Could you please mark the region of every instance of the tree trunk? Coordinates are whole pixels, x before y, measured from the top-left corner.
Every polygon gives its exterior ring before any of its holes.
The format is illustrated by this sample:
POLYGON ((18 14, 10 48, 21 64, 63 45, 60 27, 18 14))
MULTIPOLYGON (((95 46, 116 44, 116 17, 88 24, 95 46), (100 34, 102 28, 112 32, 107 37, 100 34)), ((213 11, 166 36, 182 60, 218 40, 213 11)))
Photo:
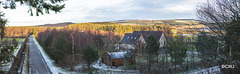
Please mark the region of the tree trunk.
MULTIPOLYGON (((1 36, 2 33, 0 28, 0 45, 2 45, 2 36, 1 38, 2 34, 1 36)), ((1 50, 0 48, 0 52, 1 54, 1 50)), ((1 3, 0 2, 0 4, 1 4, 1 3)))
POLYGON ((157 64, 158 62, 159 56, 159 52, 157 55, 157 64))
POLYGON ((88 62, 88 68, 90 71, 90 62, 88 62))
POLYGON ((193 53, 193 61, 192 59, 193 63, 192 66, 193 64, 193 69, 195 69, 195 63, 194 65, 195 57, 193 53))
POLYGON ((148 70, 150 73, 151 67, 151 61, 150 56, 148 56, 149 62, 149 66, 148 70))
MULTIPOLYGON (((175 58, 174 62, 175 66, 175 73, 176 71, 176 62, 177 62, 175 58)), ((176 55, 175 56, 176 58, 176 55)))
POLYGON ((74 48, 74 36, 72 34, 72 55, 73 53, 72 62, 73 62, 72 65, 72 70, 75 63, 75 58, 74 53, 75 55, 74 48))

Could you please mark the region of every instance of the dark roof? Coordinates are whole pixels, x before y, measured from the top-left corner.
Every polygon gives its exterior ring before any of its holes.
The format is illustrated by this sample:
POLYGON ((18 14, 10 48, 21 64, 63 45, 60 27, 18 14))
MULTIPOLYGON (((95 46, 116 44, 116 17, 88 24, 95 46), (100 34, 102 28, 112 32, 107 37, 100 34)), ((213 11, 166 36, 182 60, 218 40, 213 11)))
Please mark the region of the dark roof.
POLYGON ((132 55, 133 54, 129 51, 125 51, 123 52, 114 52, 108 53, 111 58, 114 59, 124 58, 126 54, 126 57, 131 57, 132 55))
POLYGON ((121 42, 121 43, 130 44, 136 44, 139 39, 141 35, 142 34, 136 34, 130 33, 126 33, 123 38, 121 42))
POLYGON ((152 35, 157 39, 155 40, 159 40, 163 32, 164 31, 135 31, 131 33, 126 33, 123 38, 121 42, 121 43, 128 44, 136 44, 139 39, 141 35, 143 36, 144 40, 147 40, 147 37, 151 35, 152 35))
POLYGON ((155 40, 159 40, 163 32, 164 31, 135 31, 132 33, 138 34, 142 34, 143 37, 146 41, 147 39, 147 37, 151 35, 152 35, 157 39, 155 40))

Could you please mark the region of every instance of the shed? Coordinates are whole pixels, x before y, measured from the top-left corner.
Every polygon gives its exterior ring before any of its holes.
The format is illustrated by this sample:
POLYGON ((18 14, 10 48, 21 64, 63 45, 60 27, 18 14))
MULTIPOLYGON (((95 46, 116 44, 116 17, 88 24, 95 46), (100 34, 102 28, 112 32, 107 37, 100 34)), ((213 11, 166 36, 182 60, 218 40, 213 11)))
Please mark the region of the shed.
POLYGON ((111 65, 112 62, 112 66, 119 66, 124 65, 124 61, 125 63, 125 65, 133 64, 135 62, 133 56, 132 52, 128 51, 123 51, 125 52, 117 52, 105 53, 103 54, 101 60, 102 58, 102 63, 104 63, 108 65, 111 65))

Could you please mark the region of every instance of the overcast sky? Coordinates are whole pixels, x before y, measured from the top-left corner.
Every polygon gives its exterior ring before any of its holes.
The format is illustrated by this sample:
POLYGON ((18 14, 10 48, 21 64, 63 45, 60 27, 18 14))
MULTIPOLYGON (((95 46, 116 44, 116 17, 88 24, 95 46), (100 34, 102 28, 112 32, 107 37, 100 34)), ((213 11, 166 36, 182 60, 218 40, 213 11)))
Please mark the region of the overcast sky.
POLYGON ((196 10, 196 6, 199 2, 201 3, 205 1, 206 0, 68 0, 64 2, 66 4, 65 9, 63 9, 61 13, 55 14, 56 13, 52 12, 49 14, 42 15, 38 16, 28 16, 31 14, 27 13, 29 7, 25 6, 18 6, 16 10, 11 10, 9 9, 5 10, 1 8, 3 12, 4 12, 6 17, 9 21, 8 26, 17 25, 17 26, 30 25, 38 25, 52 23, 68 22, 79 23, 86 22, 107 21, 123 20, 130 19, 155 20, 174 19, 197 19, 196 14, 195 16, 196 10))

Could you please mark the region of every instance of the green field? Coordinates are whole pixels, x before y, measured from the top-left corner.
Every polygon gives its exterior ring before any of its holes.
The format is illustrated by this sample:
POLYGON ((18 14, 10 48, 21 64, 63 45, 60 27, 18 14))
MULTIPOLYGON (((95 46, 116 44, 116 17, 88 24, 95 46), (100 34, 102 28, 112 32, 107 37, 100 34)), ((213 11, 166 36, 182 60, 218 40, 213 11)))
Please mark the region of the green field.
MULTIPOLYGON (((18 42, 23 42, 25 39, 26 38, 15 38, 18 42)), ((3 38, 3 40, 12 40, 13 38, 3 38)))

